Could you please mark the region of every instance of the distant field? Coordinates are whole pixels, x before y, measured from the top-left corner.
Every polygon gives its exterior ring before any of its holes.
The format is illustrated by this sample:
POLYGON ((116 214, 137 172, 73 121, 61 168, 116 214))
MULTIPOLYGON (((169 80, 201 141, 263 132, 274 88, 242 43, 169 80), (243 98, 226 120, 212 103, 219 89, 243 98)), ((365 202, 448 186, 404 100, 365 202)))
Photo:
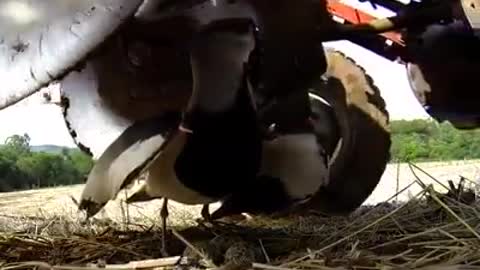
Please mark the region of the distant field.
MULTIPOLYGON (((84 185, 76 185, 67 187, 51 188, 0 194, 0 215, 7 216, 34 216, 41 215, 47 217, 55 215, 66 215, 72 217, 78 215, 76 207, 70 196, 78 199, 84 185)), ((103 212, 98 214, 98 218, 107 218, 121 222, 127 216, 130 221, 146 219, 158 220, 159 209, 162 201, 158 200, 146 203, 141 203, 125 207, 122 201, 125 196, 122 192, 117 200, 109 203, 103 212)), ((443 183, 452 180, 457 183, 460 175, 474 181, 480 178, 480 160, 472 161, 439 162, 431 163, 420 163, 416 164, 443 183)), ((379 185, 366 203, 372 204, 384 201, 395 194, 397 189, 397 164, 389 164, 379 185)), ((195 218, 200 216, 200 206, 187 206, 171 202, 170 210, 171 222, 178 223, 193 222, 195 218)), ((398 187, 401 189, 407 186, 415 179, 407 164, 400 164, 398 187)), ((418 185, 414 185, 408 191, 401 194, 398 199, 403 201, 408 199, 410 195, 418 193, 421 189, 418 185)), ((427 184, 435 182, 420 171, 416 171, 421 180, 427 184)), ((441 186, 435 183, 435 187, 441 186)))
MULTIPOLYGON (((471 187, 476 187, 480 179, 480 160, 470 160, 468 161, 434 162, 420 163, 414 164, 419 167, 433 177, 443 183, 448 185, 448 180, 452 180, 456 184, 460 179, 460 175, 474 182, 470 182, 471 187)), ((397 182, 400 190, 406 187, 416 179, 408 164, 403 163, 399 164, 389 164, 379 184, 371 196, 367 199, 366 204, 372 204, 380 202, 388 199, 397 193, 397 182), (400 170, 397 169, 400 165, 400 170), (397 181, 397 174, 399 180, 397 181)), ((441 185, 418 169, 414 169, 415 174, 426 184, 433 184, 436 190, 441 191, 445 191, 441 185)), ((422 189, 416 184, 398 196, 398 200, 403 201, 408 200, 409 195, 415 196, 422 189)))

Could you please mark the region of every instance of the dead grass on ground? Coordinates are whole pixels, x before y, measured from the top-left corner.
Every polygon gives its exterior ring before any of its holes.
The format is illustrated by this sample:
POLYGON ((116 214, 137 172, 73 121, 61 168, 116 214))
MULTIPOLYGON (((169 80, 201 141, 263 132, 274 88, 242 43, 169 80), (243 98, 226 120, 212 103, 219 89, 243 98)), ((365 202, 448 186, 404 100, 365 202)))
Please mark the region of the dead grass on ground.
POLYGON ((475 191, 466 187, 463 181, 457 186, 447 185, 448 193, 439 193, 418 178, 413 182, 424 190, 405 203, 397 203, 390 200, 375 206, 365 206, 346 217, 330 217, 314 216, 277 219, 255 218, 233 224, 225 223, 174 227, 167 240, 169 253, 177 257, 162 258, 160 250, 161 234, 160 224, 145 219, 120 222, 96 219, 86 222, 76 217, 63 216, 45 217, 39 215, 30 217, 0 216, 0 269, 94 269, 103 267, 121 269, 193 269, 205 269, 228 265, 243 265, 243 269, 267 269, 276 270, 299 269, 399 269, 434 269, 443 270, 466 269, 480 269, 480 204, 475 191), (239 243, 246 243, 250 252, 233 252, 232 247, 239 243))

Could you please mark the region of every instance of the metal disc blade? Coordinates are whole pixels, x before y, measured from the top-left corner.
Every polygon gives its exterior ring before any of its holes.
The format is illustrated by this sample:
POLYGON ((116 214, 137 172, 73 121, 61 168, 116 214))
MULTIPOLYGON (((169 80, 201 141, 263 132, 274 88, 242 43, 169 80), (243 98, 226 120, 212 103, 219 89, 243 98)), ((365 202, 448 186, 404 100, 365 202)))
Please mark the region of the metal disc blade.
POLYGON ((2 0, 0 4, 0 78, 2 78, 2 85, 0 91, 0 109, 7 107, 32 94, 69 71, 90 52, 110 35, 125 21, 136 12, 143 0, 44 0, 40 1, 28 0, 2 0))
POLYGON ((431 88, 429 84, 426 80, 420 68, 417 64, 411 63, 407 63, 406 65, 407 77, 410 87, 413 92, 415 96, 422 106, 425 106, 427 102, 425 96, 431 92, 431 88))
MULTIPOLYGON (((157 116, 166 111, 180 111, 186 103, 191 93, 191 83, 188 72, 181 72, 173 74, 184 74, 179 77, 167 72, 163 69, 158 69, 154 66, 147 70, 139 69, 132 73, 130 65, 125 62, 124 55, 119 44, 114 40, 105 45, 107 49, 94 57, 90 58, 83 69, 69 73, 60 83, 60 89, 64 111, 64 116, 71 135, 79 147, 86 152, 90 152, 95 158, 99 157, 115 138, 135 121, 157 116)), ((171 51, 153 53, 153 58, 161 64, 166 64, 170 70, 177 70, 176 66, 181 66, 177 69, 188 71, 188 62, 179 61, 175 58, 169 60, 163 56, 171 51)))
POLYGON ((60 85, 64 115, 67 127, 75 142, 83 151, 88 152, 96 159, 100 156, 110 143, 116 139, 128 126, 132 124, 131 120, 117 115, 105 104, 98 92, 98 80, 90 63, 80 72, 73 72, 67 75, 62 81, 60 85))

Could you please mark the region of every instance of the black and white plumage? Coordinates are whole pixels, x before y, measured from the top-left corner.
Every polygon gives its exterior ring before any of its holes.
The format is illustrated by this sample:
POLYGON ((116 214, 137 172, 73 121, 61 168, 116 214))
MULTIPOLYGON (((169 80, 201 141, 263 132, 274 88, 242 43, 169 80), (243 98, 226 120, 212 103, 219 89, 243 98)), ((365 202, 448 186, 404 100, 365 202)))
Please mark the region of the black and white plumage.
MULTIPOLYGON (((195 96, 187 108, 181 127, 170 143, 165 149, 165 155, 173 158, 159 159, 154 163, 149 171, 149 175, 144 187, 130 199, 130 202, 152 198, 165 197, 186 204, 205 204, 220 200, 237 188, 242 185, 244 180, 252 177, 259 170, 262 139, 256 117, 256 112, 244 65, 253 47, 243 47, 238 45, 245 45, 251 43, 251 25, 245 21, 239 20, 233 20, 221 25, 215 25, 207 30, 206 39, 211 38, 218 42, 223 40, 223 46, 232 46, 230 51, 224 49, 225 55, 231 52, 230 57, 214 61, 209 57, 216 57, 208 54, 218 54, 219 45, 211 42, 197 45, 196 49, 206 46, 198 51, 198 55, 192 52, 195 57, 192 63, 194 70, 198 70, 194 87, 209 89, 211 92, 203 96, 195 96), (214 78, 215 74, 210 71, 219 67, 231 69, 223 78, 214 78), (244 53, 242 60, 235 63, 242 52, 244 53), (215 91, 221 91, 234 93, 226 95, 215 91), (224 67, 220 64, 230 64, 224 67), (216 98, 218 103, 212 103, 216 98)), ((194 95, 201 92, 194 89, 194 95)))
POLYGON ((154 161, 162 156, 172 137, 172 131, 180 122, 182 116, 178 113, 167 114, 136 122, 125 130, 120 135, 114 142, 110 144, 98 159, 90 172, 86 183, 81 195, 79 208, 86 211, 88 217, 94 216, 111 200, 115 199, 119 191, 128 186, 154 161))
POLYGON ((211 215, 211 219, 216 219, 231 215, 245 213, 270 215, 287 210, 291 207, 307 201, 320 187, 328 184, 328 170, 326 158, 322 153, 322 146, 317 143, 317 139, 310 121, 295 127, 290 127, 286 129, 279 127, 274 130, 279 133, 271 140, 264 141, 262 153, 262 162, 260 171, 256 178, 245 183, 241 189, 237 190, 224 200, 221 207, 211 215))
POLYGON ((180 125, 171 125, 165 130, 152 121, 147 123, 135 123, 124 132, 102 155, 90 174, 80 202, 80 209, 85 209, 88 217, 96 214, 107 202, 115 197, 122 188, 126 186, 143 171, 148 170, 148 177, 142 189, 129 198, 127 202, 132 202, 158 198, 164 198, 161 214, 163 226, 162 250, 167 256, 165 239, 168 199, 187 204, 207 204, 220 200, 242 185, 243 181, 254 177, 259 168, 262 149, 262 139, 247 74, 246 64, 255 45, 254 27, 249 20, 233 19, 211 23, 194 38, 190 52, 193 78, 193 91, 180 125))
POLYGON ((102 155, 91 172, 81 198, 81 208, 87 210, 87 215, 92 216, 143 170, 148 170, 148 176, 145 187, 129 200, 134 201, 163 197, 187 204, 203 204, 213 202, 225 197, 245 179, 253 178, 260 165, 261 147, 262 142, 254 103, 252 99, 245 67, 251 52, 255 46, 254 27, 248 20, 232 19, 210 24, 193 40, 191 52, 191 63, 194 82, 192 95, 181 124, 182 129, 177 129, 178 121, 163 127, 160 121, 157 126, 154 120, 135 123, 123 133, 102 155))
POLYGON ((246 179, 252 178, 259 169, 262 143, 261 135, 255 121, 255 113, 252 107, 245 106, 245 102, 250 102, 247 89, 242 86, 238 99, 239 104, 233 110, 225 112, 216 120, 206 116, 196 119, 200 123, 193 125, 192 133, 180 128, 164 148, 161 158, 156 159, 151 165, 148 171, 148 176, 144 186, 129 198, 128 202, 144 201, 155 198, 168 198, 184 204, 206 204, 215 202, 224 198, 234 190, 240 188, 246 179))

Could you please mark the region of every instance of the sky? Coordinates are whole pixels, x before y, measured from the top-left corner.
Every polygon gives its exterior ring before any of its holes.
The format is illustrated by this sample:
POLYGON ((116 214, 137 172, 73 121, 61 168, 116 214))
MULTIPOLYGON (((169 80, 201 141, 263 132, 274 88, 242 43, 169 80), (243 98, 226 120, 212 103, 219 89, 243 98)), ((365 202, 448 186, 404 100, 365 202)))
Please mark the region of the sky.
MULTIPOLYGON (((429 117, 414 97, 413 93, 410 89, 407 79, 405 66, 391 61, 352 43, 345 41, 332 42, 324 43, 324 45, 330 47, 340 50, 353 59, 359 64, 364 67, 366 71, 374 80, 375 84, 379 87, 382 96, 385 100, 392 120, 406 119, 408 120, 429 117)), ((47 89, 15 105, 0 111, 0 143, 4 141, 7 137, 16 134, 28 133, 31 138, 31 145, 52 144, 75 147, 74 143, 67 131, 60 107, 52 104, 44 104, 41 94, 49 89, 47 89)), ((385 10, 373 10, 369 7, 370 3, 360 3, 349 0, 349 2, 361 9, 377 16, 390 16, 392 13, 385 10)))

